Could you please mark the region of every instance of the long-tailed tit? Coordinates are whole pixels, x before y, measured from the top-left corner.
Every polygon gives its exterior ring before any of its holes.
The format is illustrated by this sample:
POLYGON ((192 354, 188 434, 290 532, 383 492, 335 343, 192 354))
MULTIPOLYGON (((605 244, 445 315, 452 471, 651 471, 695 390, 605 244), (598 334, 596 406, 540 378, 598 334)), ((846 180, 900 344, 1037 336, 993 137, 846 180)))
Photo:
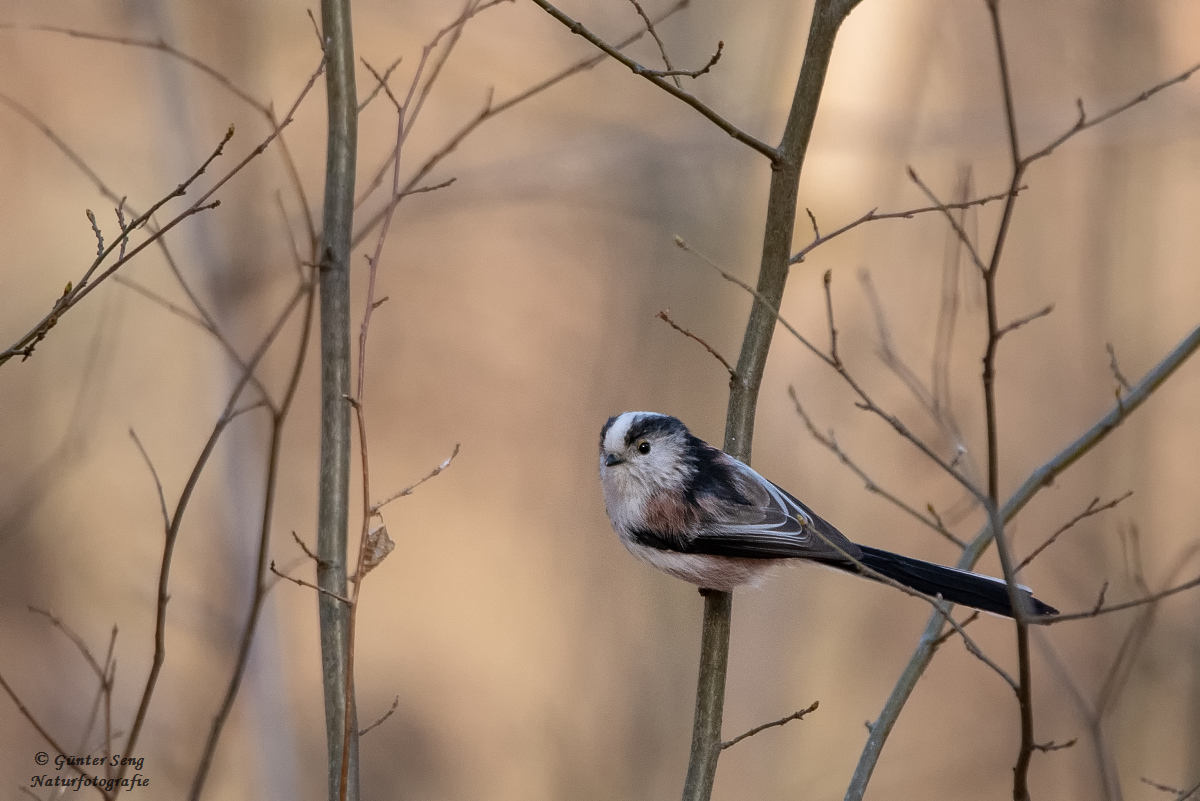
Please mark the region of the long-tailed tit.
MULTIPOLYGON (((625 547, 634 555, 669 574, 705 588, 728 591, 740 585, 756 585, 780 559, 803 559, 870 578, 876 573, 927 595, 1009 617, 1013 615, 1005 581, 935 564, 854 543, 798 500, 742 463, 691 434, 680 419, 651 412, 626 412, 609 419, 601 429, 599 469, 608 516, 625 547)), ((1034 615, 1052 615, 1058 612, 1022 588, 1034 615)))

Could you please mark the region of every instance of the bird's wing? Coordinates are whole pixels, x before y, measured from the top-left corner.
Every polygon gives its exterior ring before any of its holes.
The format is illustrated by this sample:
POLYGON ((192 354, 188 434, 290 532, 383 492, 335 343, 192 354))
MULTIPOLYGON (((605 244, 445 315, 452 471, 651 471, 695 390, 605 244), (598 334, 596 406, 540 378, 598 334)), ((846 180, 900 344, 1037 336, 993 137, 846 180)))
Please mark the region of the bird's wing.
POLYGON ((725 556, 756 558, 808 558, 832 561, 847 561, 861 557, 861 550, 835 528, 794 497, 739 461, 727 457, 733 478, 746 502, 742 503, 713 495, 697 497, 697 501, 704 514, 688 543, 687 551, 725 556))

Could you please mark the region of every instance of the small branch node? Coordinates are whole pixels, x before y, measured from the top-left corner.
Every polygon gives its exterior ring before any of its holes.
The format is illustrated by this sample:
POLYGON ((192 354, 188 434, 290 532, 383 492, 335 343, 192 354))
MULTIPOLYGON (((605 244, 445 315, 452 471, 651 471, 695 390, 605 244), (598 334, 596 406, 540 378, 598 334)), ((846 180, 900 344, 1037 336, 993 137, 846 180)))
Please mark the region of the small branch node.
POLYGON ((90 209, 86 209, 85 212, 97 240, 97 258, 102 259, 105 254, 105 247, 103 237, 94 213, 90 209))

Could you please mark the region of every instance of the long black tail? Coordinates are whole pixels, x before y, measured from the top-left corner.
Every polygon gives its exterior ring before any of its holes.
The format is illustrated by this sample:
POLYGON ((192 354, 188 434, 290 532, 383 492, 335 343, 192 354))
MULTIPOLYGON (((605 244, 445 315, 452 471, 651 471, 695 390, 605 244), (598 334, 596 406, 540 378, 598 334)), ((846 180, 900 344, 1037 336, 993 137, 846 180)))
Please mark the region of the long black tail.
MULTIPOLYGON (((940 596, 946 601, 1009 617, 1013 615, 1006 584, 1003 580, 927 562, 860 544, 863 565, 914 590, 933 596, 940 596)), ((1026 587, 1021 590, 1030 603, 1033 612, 1038 615, 1056 615, 1059 611, 1034 597, 1026 587)))

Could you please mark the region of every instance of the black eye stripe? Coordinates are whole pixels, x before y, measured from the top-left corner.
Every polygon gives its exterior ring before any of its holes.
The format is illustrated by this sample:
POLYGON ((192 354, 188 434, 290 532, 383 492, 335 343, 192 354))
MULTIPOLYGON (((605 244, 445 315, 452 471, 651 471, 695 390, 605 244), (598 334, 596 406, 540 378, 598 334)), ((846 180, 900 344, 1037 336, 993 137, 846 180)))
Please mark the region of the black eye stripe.
POLYGON ((647 415, 638 418, 631 424, 625 438, 627 447, 641 439, 651 439, 657 436, 665 436, 675 433, 686 433, 686 427, 676 418, 664 415, 647 415))

